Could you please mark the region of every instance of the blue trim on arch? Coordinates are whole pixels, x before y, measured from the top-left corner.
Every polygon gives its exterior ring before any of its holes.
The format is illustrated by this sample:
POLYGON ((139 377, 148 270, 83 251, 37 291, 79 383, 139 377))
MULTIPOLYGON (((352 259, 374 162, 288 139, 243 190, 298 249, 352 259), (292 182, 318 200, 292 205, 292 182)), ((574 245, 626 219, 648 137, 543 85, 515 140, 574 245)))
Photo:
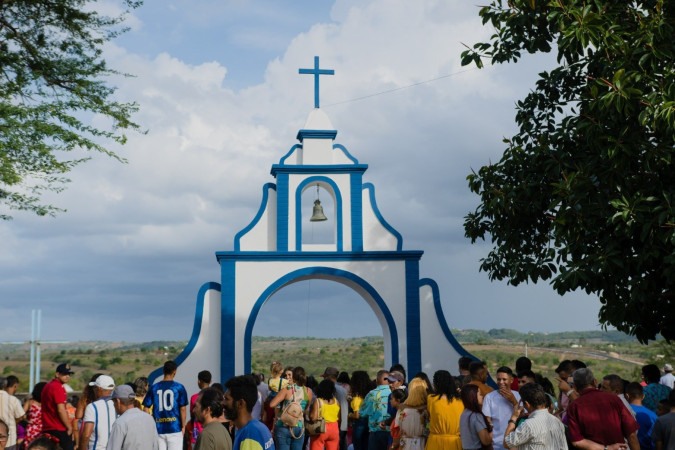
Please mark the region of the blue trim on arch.
POLYGON ((235 361, 236 345, 235 340, 236 318, 235 314, 236 292, 236 261, 221 261, 221 281, 223 288, 221 295, 221 356, 220 360, 221 382, 223 383, 234 375, 236 365, 235 361))
POLYGON ((240 251, 240 239, 258 224, 259 221, 266 209, 269 193, 269 189, 272 189, 276 191, 276 185, 273 183, 266 183, 263 187, 263 195, 262 199, 261 204, 257 213, 253 220, 245 228, 241 230, 235 235, 234 244, 234 251, 240 251))
POLYGON ((450 328, 447 323, 440 300, 440 293, 438 285, 433 279, 427 278, 419 279, 419 287, 428 286, 432 289, 433 302, 436 315, 442 330, 447 340, 451 345, 460 355, 469 357, 478 362, 480 359, 468 352, 456 339, 452 333, 450 328))
POLYGON ((288 244, 289 236, 288 232, 289 210, 289 173, 281 173, 277 178, 277 251, 288 251, 288 244))
POLYGON ((296 144, 291 147, 291 148, 280 160, 279 165, 284 165, 286 160, 293 154, 295 150, 304 148, 301 144, 296 144))
POLYGON ((317 275, 326 275, 349 280, 357 284, 367 292, 377 304, 385 318, 389 331, 391 342, 392 364, 399 363, 398 333, 394 319, 385 302, 379 294, 368 282, 357 275, 344 270, 327 267, 307 267, 289 273, 280 278, 265 289, 256 301, 251 311, 246 326, 244 340, 244 373, 251 373, 251 353, 252 331, 259 312, 263 305, 271 295, 283 287, 300 278, 307 279, 316 278, 317 275))
POLYGON ((307 174, 320 173, 324 174, 351 173, 364 173, 368 168, 368 164, 333 164, 311 165, 286 165, 274 164, 270 171, 271 175, 277 177, 278 174, 290 173, 295 174, 307 174))
POLYGON ((310 252, 306 251, 302 252, 293 251, 279 252, 257 251, 245 251, 241 252, 227 251, 219 251, 215 253, 217 260, 222 263, 222 261, 279 261, 283 262, 294 261, 311 262, 330 261, 389 261, 420 260, 424 252, 419 250, 393 251, 344 252, 322 251, 310 252))
POLYGON ((350 176, 350 189, 351 211, 351 250, 354 252, 363 252, 363 218, 362 195, 362 173, 352 173, 350 176))
POLYGON ((405 260, 405 272, 406 282, 405 286, 406 304, 405 303, 406 311, 407 364, 407 369, 410 373, 414 374, 422 371, 421 338, 420 299, 419 276, 419 260, 405 260))
POLYGON ((296 138, 301 142, 305 139, 329 139, 334 140, 337 134, 337 130, 322 130, 306 129, 302 129, 297 132, 296 138))
MULTIPOLYGON (((215 282, 205 282, 198 291, 196 302, 196 308, 192 334, 190 339, 187 345, 179 355, 173 360, 179 365, 184 362, 194 349, 200 336, 204 310, 204 299, 208 290, 215 290, 221 293, 221 285, 215 282)), ((152 371, 148 377, 152 385, 155 379, 163 375, 163 366, 152 371)))
POLYGON ((307 185, 319 182, 328 184, 333 188, 333 192, 335 196, 335 209, 337 213, 336 222, 337 235, 336 240, 336 249, 339 253, 343 251, 343 231, 342 208, 342 197, 339 189, 336 183, 330 178, 323 176, 313 176, 305 179, 299 184, 295 192, 295 213, 296 241, 295 245, 296 251, 302 251, 302 194, 303 190, 307 185))
POLYGON ((382 215, 379 210, 375 197, 375 186, 371 183, 363 183, 363 189, 368 190, 371 203, 374 213, 376 217, 379 221, 382 226, 395 236, 397 240, 397 251, 402 251, 403 240, 402 235, 387 222, 382 215))
POLYGON ((338 149, 342 150, 347 158, 351 160, 354 164, 359 164, 358 160, 354 157, 353 157, 343 144, 333 144, 333 150, 338 149))

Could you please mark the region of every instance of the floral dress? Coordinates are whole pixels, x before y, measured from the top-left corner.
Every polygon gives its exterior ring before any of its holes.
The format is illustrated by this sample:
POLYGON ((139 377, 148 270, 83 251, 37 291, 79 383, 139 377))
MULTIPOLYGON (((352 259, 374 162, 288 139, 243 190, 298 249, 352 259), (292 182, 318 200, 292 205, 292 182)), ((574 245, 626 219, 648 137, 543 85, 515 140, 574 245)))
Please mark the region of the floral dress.
POLYGON ((425 448, 428 418, 424 407, 419 408, 405 407, 397 412, 395 423, 395 427, 399 429, 400 435, 400 448, 407 450, 422 450, 425 448))
POLYGON ((26 431, 26 437, 25 441, 27 445, 38 436, 42 433, 42 412, 41 405, 34 401, 32 401, 29 408, 28 415, 28 425, 26 431))

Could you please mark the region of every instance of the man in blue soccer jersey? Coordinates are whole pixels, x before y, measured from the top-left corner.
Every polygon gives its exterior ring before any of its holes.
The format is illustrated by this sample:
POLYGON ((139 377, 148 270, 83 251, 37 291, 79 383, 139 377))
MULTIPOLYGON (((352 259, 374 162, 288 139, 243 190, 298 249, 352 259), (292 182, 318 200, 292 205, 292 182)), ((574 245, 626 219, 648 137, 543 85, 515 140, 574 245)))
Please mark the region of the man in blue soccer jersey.
POLYGON ((183 434, 186 423, 186 408, 188 404, 188 397, 184 386, 174 380, 178 365, 173 361, 167 361, 163 368, 163 379, 152 386, 144 399, 143 404, 146 408, 152 407, 152 414, 155 420, 157 430, 159 437, 159 450, 183 450, 183 434))
POLYGON ((233 450, 275 450, 274 442, 270 431, 261 421, 252 419, 252 410, 258 398, 258 393, 256 383, 250 375, 235 376, 226 382, 224 400, 225 417, 234 422, 236 430, 233 450))

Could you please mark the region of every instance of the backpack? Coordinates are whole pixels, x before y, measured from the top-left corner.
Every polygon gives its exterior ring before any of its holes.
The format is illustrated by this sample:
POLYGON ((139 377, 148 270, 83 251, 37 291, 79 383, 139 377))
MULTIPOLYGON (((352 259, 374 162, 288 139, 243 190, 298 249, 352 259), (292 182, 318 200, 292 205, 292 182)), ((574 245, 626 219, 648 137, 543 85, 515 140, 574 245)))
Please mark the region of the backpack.
POLYGON ((304 416, 304 412, 302 407, 299 402, 295 398, 295 391, 293 391, 293 397, 291 401, 285 406, 281 413, 279 420, 286 426, 290 429, 292 438, 297 439, 301 437, 304 433, 304 427, 300 436, 294 436, 292 429, 298 426, 298 422, 302 421, 304 416))

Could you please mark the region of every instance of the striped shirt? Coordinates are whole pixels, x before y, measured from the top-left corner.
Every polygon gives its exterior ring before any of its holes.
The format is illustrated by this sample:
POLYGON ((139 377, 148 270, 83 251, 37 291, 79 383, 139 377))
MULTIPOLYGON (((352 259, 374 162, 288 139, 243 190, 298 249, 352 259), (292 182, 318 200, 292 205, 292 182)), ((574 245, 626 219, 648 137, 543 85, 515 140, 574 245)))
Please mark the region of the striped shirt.
POLYGON ((565 436, 564 426, 560 420, 551 414, 545 409, 538 409, 531 413, 528 419, 521 423, 519 427, 507 435, 504 440, 509 448, 518 447, 519 450, 567 450, 568 448, 565 436))

